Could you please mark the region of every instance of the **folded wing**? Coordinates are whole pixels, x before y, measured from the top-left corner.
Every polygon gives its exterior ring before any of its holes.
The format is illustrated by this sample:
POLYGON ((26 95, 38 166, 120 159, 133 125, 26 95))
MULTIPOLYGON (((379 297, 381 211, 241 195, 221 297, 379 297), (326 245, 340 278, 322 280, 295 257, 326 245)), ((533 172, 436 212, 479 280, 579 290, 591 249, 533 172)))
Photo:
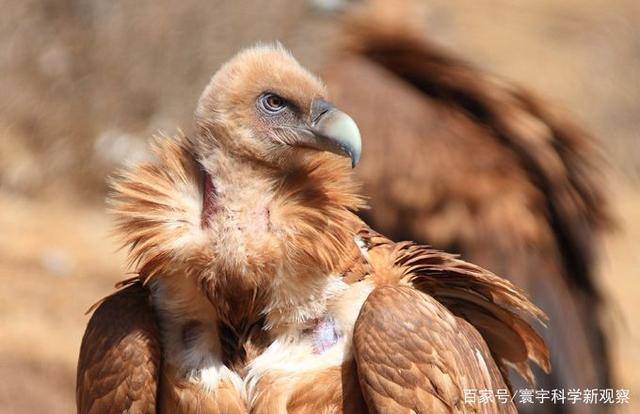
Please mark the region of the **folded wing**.
POLYGON ((368 273, 377 287, 365 301, 354 328, 354 353, 363 394, 371 412, 415 412, 420 413, 443 412, 516 412, 512 402, 493 399, 483 403, 464 398, 483 390, 490 390, 495 395, 510 389, 506 367, 513 367, 530 382, 534 379, 528 362, 532 362, 549 372, 549 354, 544 342, 527 321, 544 320, 544 314, 510 283, 483 269, 431 248, 410 243, 394 243, 375 233, 364 231, 361 235, 369 266, 368 273))
POLYGON ((148 299, 147 291, 141 284, 136 282, 106 298, 98 305, 90 321, 82 341, 78 366, 76 396, 78 413, 115 413, 130 412, 151 414, 156 412, 156 396, 160 366, 161 351, 158 331, 148 299))

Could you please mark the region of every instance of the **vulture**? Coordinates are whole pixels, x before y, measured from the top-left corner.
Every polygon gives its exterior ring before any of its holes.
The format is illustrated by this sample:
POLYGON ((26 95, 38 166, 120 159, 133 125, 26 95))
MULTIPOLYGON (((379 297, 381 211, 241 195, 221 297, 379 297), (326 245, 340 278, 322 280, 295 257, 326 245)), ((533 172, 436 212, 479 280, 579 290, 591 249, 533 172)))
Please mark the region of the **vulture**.
MULTIPOLYGON (((371 1, 346 12, 338 48, 322 73, 335 104, 351 114, 366 139, 367 151, 358 170, 372 208, 360 214, 373 227, 392 238, 414 240, 455 254, 505 277, 525 290, 551 320, 544 336, 550 348, 553 371, 549 376, 536 372, 537 382, 543 388, 611 388, 610 369, 601 314, 604 305, 594 277, 599 237, 611 224, 602 182, 602 156, 587 133, 559 111, 526 90, 481 71, 431 42, 424 34, 424 20, 415 2, 371 1)), ((579 406, 582 413, 602 408, 579 406)), ((548 405, 553 410, 574 408, 548 405)), ((541 405, 535 405, 534 412, 543 412, 541 405)))
POLYGON ((117 291, 96 304, 82 341, 78 363, 76 399, 79 413, 383 413, 515 413, 511 399, 483 401, 466 399, 468 391, 487 390, 508 395, 507 369, 513 367, 528 380, 532 378, 530 363, 549 370, 548 352, 544 341, 531 324, 546 317, 517 287, 488 271, 443 252, 412 242, 394 242, 373 230, 355 214, 366 205, 352 168, 360 161, 361 135, 353 119, 330 103, 324 84, 299 64, 281 45, 258 45, 239 53, 217 71, 198 101, 193 133, 158 137, 154 142, 155 159, 130 167, 113 178, 110 206, 124 244, 129 247, 136 276, 121 282, 117 291))

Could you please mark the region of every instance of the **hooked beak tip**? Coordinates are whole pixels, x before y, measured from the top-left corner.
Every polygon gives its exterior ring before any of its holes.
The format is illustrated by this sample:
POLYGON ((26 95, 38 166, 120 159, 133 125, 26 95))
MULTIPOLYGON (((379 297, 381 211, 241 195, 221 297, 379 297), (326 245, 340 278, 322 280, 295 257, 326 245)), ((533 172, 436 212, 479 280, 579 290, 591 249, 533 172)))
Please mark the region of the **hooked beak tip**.
POLYGON ((347 114, 337 109, 329 103, 320 99, 316 99, 312 105, 311 122, 311 129, 316 136, 316 146, 320 149, 326 150, 338 154, 350 157, 352 168, 355 168, 360 159, 361 151, 361 139, 360 132, 354 120, 347 114))

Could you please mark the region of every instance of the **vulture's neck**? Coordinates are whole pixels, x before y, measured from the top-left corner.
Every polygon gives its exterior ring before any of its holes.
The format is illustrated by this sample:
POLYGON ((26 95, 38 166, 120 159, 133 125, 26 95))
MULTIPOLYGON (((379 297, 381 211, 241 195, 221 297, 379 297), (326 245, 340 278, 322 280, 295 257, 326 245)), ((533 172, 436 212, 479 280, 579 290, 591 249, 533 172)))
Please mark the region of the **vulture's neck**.
POLYGON ((216 274, 208 278, 206 290, 218 307, 221 317, 235 326, 237 316, 250 321, 260 315, 266 316, 266 327, 283 327, 313 319, 323 312, 327 297, 333 294, 345 261, 350 260, 354 248, 355 222, 352 210, 359 208, 362 202, 352 178, 352 173, 346 162, 332 155, 321 154, 299 166, 285 171, 243 158, 237 158, 219 150, 204 161, 202 224, 204 231, 212 235, 216 253, 216 274), (238 309, 245 309, 250 313, 244 316, 238 309))
POLYGON ((217 317, 237 329, 263 318, 267 327, 278 329, 312 319, 320 312, 347 261, 353 260, 354 237, 358 221, 351 211, 364 205, 347 165, 336 157, 323 154, 295 170, 283 172, 231 157, 222 152, 200 163, 193 160, 182 139, 163 138, 156 143, 157 162, 136 167, 116 179, 113 186, 112 208, 118 220, 118 229, 131 249, 131 260, 138 265, 141 277, 164 285, 163 296, 170 308, 187 312, 194 301, 194 290, 186 285, 194 286, 214 309, 217 317))

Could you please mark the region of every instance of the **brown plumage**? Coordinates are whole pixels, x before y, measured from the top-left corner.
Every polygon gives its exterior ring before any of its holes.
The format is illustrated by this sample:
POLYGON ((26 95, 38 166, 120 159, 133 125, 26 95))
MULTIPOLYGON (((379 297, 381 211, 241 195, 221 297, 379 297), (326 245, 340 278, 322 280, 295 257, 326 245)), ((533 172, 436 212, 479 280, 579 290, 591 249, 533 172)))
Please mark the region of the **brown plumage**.
POLYGON ((219 70, 203 94, 196 111, 196 131, 188 136, 162 137, 155 141, 156 160, 131 168, 114 179, 110 206, 139 277, 124 282, 122 289, 99 303, 84 335, 78 369, 77 408, 80 413, 121 412, 128 409, 144 412, 260 413, 458 412, 514 412, 513 404, 464 404, 464 388, 508 389, 503 374, 506 366, 513 366, 525 377, 530 377, 529 360, 548 371, 548 355, 543 341, 525 320, 538 320, 544 316, 516 287, 485 270, 425 246, 393 242, 370 230, 353 212, 365 206, 346 156, 355 164, 360 152, 359 132, 349 117, 326 102, 324 84, 304 70, 283 48, 262 46, 242 52, 219 70))
POLYGON ((538 385, 544 388, 607 388, 610 384, 608 359, 600 317, 602 303, 594 277, 595 259, 598 252, 598 235, 610 224, 599 170, 602 162, 588 135, 578 126, 527 91, 482 72, 430 42, 425 36, 418 2, 371 1, 344 17, 342 46, 323 74, 335 102, 352 115, 366 138, 366 152, 357 172, 373 207, 362 214, 369 224, 393 238, 415 240, 461 254, 465 258, 506 277, 524 289, 551 318, 547 337, 552 351, 552 376, 538 375, 538 385))
POLYGON ((146 289, 136 284, 126 287, 104 300, 95 312, 85 334, 92 341, 83 341, 78 364, 83 370, 78 370, 77 383, 77 390, 91 390, 92 392, 78 392, 77 397, 78 411, 100 413, 125 411, 140 413, 155 413, 158 383, 160 371, 161 347, 160 336, 146 289))

